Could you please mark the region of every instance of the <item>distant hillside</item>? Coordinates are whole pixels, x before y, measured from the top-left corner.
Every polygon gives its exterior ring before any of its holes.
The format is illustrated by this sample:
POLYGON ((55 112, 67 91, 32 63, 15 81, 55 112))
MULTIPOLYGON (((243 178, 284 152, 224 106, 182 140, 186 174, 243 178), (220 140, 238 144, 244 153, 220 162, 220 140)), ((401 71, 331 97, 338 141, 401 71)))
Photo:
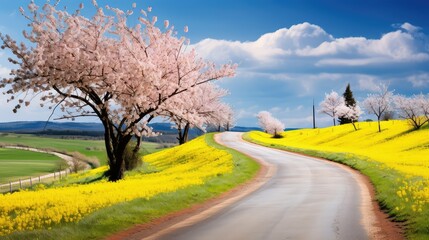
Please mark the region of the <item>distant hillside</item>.
POLYGON ((231 131, 236 132, 241 132, 256 131, 262 131, 262 129, 257 127, 247 127, 235 126, 237 127, 233 127, 231 130, 231 131))
POLYGON ((103 127, 101 123, 92 123, 70 122, 55 122, 35 121, 20 121, 16 122, 6 122, 0 123, 0 132, 11 132, 22 133, 31 132, 31 133, 44 131, 48 130, 65 131, 87 131, 100 132, 104 131, 103 127))
MULTIPOLYGON (((6 122, 0 123, 0 132, 25 133, 37 134, 58 135, 87 135, 94 136, 98 135, 102 136, 104 133, 104 129, 102 123, 80 122, 55 122, 35 121, 20 121, 18 122, 6 122)), ((177 131, 171 127, 173 126, 169 123, 152 123, 154 124, 149 124, 155 131, 160 132, 167 134, 171 134, 177 131)))
MULTIPOLYGON (((16 122, 6 122, 0 123, 0 132, 28 133, 47 133, 51 132, 51 133, 60 131, 65 132, 104 132, 103 126, 101 123, 85 122, 50 122, 46 123, 45 121, 18 121, 16 122)), ((176 130, 171 123, 151 123, 150 125, 155 131, 164 133, 175 134, 176 130)), ((245 132, 257 130, 262 130, 258 127, 248 127, 236 126, 231 129, 231 131, 238 132, 245 132)), ((202 132, 196 129, 192 132, 202 132)), ((208 129, 208 131, 213 131, 216 129, 208 129)), ((295 129, 287 129, 284 131, 293 130, 295 129)))
MULTIPOLYGON (((81 136, 102 137, 104 133, 104 129, 102 123, 80 122, 50 122, 46 123, 45 121, 19 121, 17 122, 6 122, 0 123, 0 132, 5 132, 27 134, 32 134, 56 136, 81 136)), ((153 123, 149 124, 155 131, 161 133, 161 135, 157 137, 148 138, 146 136, 143 140, 157 142, 176 142, 177 129, 175 129, 171 123, 153 123)), ((238 126, 231 129, 231 131, 244 132, 256 130, 260 130, 260 128, 252 127, 242 127, 238 126)), ((190 129, 189 138, 191 139, 203 134, 202 130, 196 129, 190 129)), ((214 129, 208 129, 208 131, 214 131, 214 129)))

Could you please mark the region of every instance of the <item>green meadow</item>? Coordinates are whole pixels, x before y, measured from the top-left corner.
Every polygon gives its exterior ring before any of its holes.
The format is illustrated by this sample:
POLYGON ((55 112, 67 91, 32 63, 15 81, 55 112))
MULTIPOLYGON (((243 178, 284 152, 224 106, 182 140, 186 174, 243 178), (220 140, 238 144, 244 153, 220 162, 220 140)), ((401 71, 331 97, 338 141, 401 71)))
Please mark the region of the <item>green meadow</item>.
MULTIPOLYGON (((34 152, 22 150, 0 148, 0 183, 16 180, 20 178, 41 175, 47 173, 51 173, 59 170, 60 166, 64 167, 66 163, 58 157, 50 154, 34 152)), ((4 133, 0 135, 0 145, 13 145, 26 146, 38 149, 42 149, 70 154, 74 152, 80 153, 88 157, 93 157, 97 158, 101 165, 106 165, 107 159, 103 140, 68 139, 44 137, 28 134, 14 134, 4 133)), ((157 143, 143 142, 141 150, 144 155, 161 150, 164 146, 157 143)))
POLYGON ((44 153, 34 152, 23 150, 0 148, 0 183, 5 183, 9 181, 13 181, 17 180, 22 177, 37 176, 48 173, 51 173, 58 170, 61 164, 64 165, 66 164, 62 159, 54 155, 44 153))

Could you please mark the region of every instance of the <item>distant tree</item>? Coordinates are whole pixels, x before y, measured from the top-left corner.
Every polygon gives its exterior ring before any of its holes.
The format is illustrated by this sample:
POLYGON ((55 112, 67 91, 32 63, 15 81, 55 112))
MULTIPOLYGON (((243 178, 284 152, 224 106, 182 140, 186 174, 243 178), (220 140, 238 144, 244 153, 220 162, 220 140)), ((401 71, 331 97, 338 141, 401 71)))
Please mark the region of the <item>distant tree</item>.
POLYGON ((363 106, 367 113, 376 115, 378 123, 378 131, 381 132, 380 120, 382 115, 386 112, 391 111, 392 109, 392 104, 393 92, 388 90, 388 85, 384 84, 381 84, 376 87, 378 88, 377 92, 373 94, 369 94, 367 98, 363 101, 363 106))
POLYGON ((428 110, 429 106, 423 103, 428 101, 422 94, 420 95, 416 95, 411 97, 407 97, 400 95, 394 96, 394 103, 397 110, 398 114, 401 118, 407 119, 409 122, 416 130, 421 128, 429 119, 424 111, 428 110))
POLYGON ((393 119, 394 119, 395 115, 395 111, 390 110, 392 111, 387 111, 383 114, 381 118, 383 121, 387 121, 393 119))
POLYGON ((225 130, 230 132, 231 128, 235 127, 236 121, 234 114, 231 109, 231 111, 227 116, 225 130))
POLYGON ((234 114, 233 110, 229 105, 225 103, 221 103, 216 107, 216 111, 215 111, 209 116, 208 121, 208 125, 214 126, 217 130, 219 133, 224 128, 227 132, 229 127, 229 126, 233 126, 235 124, 234 121, 234 114))
POLYGON ((429 122, 429 95, 420 94, 416 96, 417 100, 416 104, 420 107, 421 112, 428 122, 429 122))
MULTIPOLYGON (((356 105, 356 102, 353 96, 353 93, 350 88, 350 84, 348 84, 344 93, 343 92, 343 97, 345 102, 345 106, 350 107, 352 107, 356 105)), ((343 124, 355 122, 359 119, 351 119, 345 116, 341 116, 343 117, 339 117, 339 123, 341 124, 343 124)))
POLYGON ((283 123, 279 120, 273 117, 270 112, 264 111, 260 111, 257 116, 259 125, 265 132, 266 132, 273 135, 273 137, 278 138, 282 138, 281 134, 284 130, 285 127, 283 123))
POLYGON ((335 120, 338 116, 337 112, 339 107, 345 105, 345 102, 343 97, 338 95, 338 93, 334 91, 330 91, 332 92, 328 94, 325 94, 325 98, 320 104, 320 112, 324 113, 333 118, 333 122, 334 126, 336 125, 336 121, 335 120))
POLYGON ((357 104, 353 104, 355 105, 349 106, 343 105, 338 108, 337 115, 340 117, 348 119, 353 126, 356 131, 357 129, 355 123, 356 122, 358 121, 359 117, 362 113, 361 109, 357 104))
POLYGON ((188 142, 188 135, 191 128, 196 127, 205 132, 206 125, 214 124, 224 126, 228 115, 233 114, 231 109, 224 103, 220 101, 227 93, 226 89, 222 89, 211 83, 205 83, 207 84, 200 85, 180 95, 174 97, 168 100, 172 104, 180 107, 173 109, 165 109, 160 115, 168 118, 171 122, 175 123, 176 129, 177 127, 179 144, 182 144, 188 142))

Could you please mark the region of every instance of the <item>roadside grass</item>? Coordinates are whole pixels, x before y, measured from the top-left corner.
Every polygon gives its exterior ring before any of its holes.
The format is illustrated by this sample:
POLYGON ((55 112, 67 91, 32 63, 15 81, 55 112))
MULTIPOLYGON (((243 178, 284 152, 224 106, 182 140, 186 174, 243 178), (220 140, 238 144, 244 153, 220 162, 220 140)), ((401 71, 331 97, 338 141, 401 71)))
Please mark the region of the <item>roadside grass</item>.
MULTIPOLYGON (((253 178, 259 169, 259 165, 248 157, 236 151, 224 147, 216 143, 213 139, 213 134, 207 134, 204 138, 208 145, 227 152, 232 156, 233 169, 230 173, 222 174, 218 174, 206 180, 200 185, 192 185, 173 192, 158 194, 148 199, 141 198, 126 202, 119 203, 105 208, 100 209, 83 218, 79 221, 75 223, 62 223, 51 228, 53 229, 46 229, 20 232, 16 232, 10 235, 0 236, 3 239, 101 239, 112 234, 128 228, 136 224, 147 223, 165 215, 188 208, 196 204, 201 203, 219 195, 253 178)), ((159 171, 163 171, 164 166, 144 164, 142 168, 127 173, 126 178, 145 177, 145 174, 149 174, 159 171)), ((94 171, 93 176, 87 175, 86 178, 95 180, 102 170, 97 173, 97 168, 88 172, 94 171)), ((176 151, 175 149, 171 149, 169 153, 176 151)), ((197 160, 199 159, 189 159, 189 161, 197 160)), ((85 179, 82 176, 76 178, 85 179)), ((175 165, 174 161, 170 162, 175 165)))
POLYGON ((0 183, 5 183, 10 181, 14 181, 24 177, 37 176, 53 172, 58 170, 58 167, 61 163, 63 166, 68 165, 62 159, 54 155, 44 153, 34 152, 23 150, 14 149, 0 148, 0 183))
POLYGON ((245 140, 265 146, 322 158, 341 163, 358 170, 369 177, 376 190, 376 198, 381 208, 391 216, 393 221, 402 222, 407 238, 412 239, 425 240, 429 239, 429 178, 427 178, 429 162, 427 143, 420 139, 426 139, 429 133, 427 128, 417 131, 410 131, 406 121, 389 122, 382 122, 383 132, 379 133, 370 123, 360 123, 359 131, 349 130, 352 126, 346 125, 321 129, 305 129, 285 132, 282 139, 273 139, 270 135, 260 132, 251 132, 242 136, 245 140), (406 158, 408 153, 411 158, 406 158))

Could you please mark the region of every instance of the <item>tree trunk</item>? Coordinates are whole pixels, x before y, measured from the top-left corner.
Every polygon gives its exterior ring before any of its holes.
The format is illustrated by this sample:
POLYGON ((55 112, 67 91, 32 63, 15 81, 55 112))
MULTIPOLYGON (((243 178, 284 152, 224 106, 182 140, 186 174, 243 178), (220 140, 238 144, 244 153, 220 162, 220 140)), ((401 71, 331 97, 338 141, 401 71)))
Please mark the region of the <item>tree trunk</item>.
POLYGON ((335 118, 333 118, 333 123, 335 127, 336 125, 335 118))
POLYGON ((188 123, 187 122, 184 128, 182 132, 182 130, 179 126, 178 131, 178 135, 179 135, 177 139, 179 140, 179 145, 181 145, 187 142, 188 141, 188 137, 190 128, 190 124, 188 123))
POLYGON ((183 143, 186 143, 188 141, 188 137, 190 128, 190 124, 188 122, 185 126, 183 134, 183 143))
POLYGON ((184 137, 184 132, 183 134, 182 129, 179 123, 178 128, 178 136, 177 138, 179 142, 179 145, 181 145, 185 142, 184 137))
POLYGON ((125 169, 125 165, 124 152, 127 145, 130 140, 131 140, 132 136, 131 134, 127 134, 129 135, 118 136, 118 141, 116 145, 112 145, 114 146, 114 154, 115 158, 112 162, 110 158, 109 160, 109 168, 110 166, 109 175, 109 181, 117 181, 123 178, 125 169))
POLYGON ((378 117, 378 131, 381 132, 380 119, 380 117, 378 117))
POLYGON ((105 133, 104 136, 106 151, 108 158, 109 169, 107 173, 109 177, 109 181, 117 181, 123 178, 124 174, 125 166, 123 155, 126 147, 129 141, 131 140, 132 136, 131 134, 124 135, 120 132, 117 132, 111 124, 107 121, 102 121, 105 129, 105 133))
POLYGON ((355 123, 356 122, 352 121, 351 122, 353 126, 355 131, 357 131, 357 129, 355 125, 355 123))

